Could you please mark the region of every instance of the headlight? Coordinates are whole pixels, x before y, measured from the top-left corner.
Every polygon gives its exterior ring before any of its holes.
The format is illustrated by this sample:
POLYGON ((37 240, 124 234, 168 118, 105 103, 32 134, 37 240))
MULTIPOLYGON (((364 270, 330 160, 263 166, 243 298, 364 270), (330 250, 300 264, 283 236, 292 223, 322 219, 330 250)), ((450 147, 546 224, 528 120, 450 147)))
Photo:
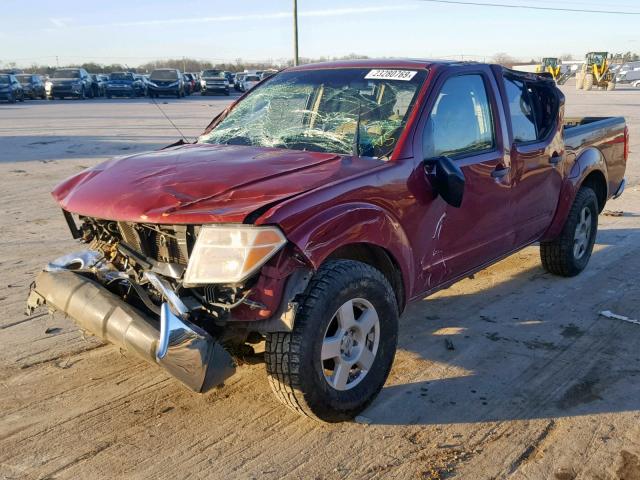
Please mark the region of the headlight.
POLYGON ((184 281, 185 286, 189 286, 213 283, 235 283, 243 281, 254 273, 286 243, 286 239, 280 230, 275 227, 255 227, 246 225, 220 226, 212 225, 201 228, 189 261, 184 281))
POLYGON ((200 79, 200 83, 202 87, 206 87, 206 82, 203 78, 201 81, 200 79))

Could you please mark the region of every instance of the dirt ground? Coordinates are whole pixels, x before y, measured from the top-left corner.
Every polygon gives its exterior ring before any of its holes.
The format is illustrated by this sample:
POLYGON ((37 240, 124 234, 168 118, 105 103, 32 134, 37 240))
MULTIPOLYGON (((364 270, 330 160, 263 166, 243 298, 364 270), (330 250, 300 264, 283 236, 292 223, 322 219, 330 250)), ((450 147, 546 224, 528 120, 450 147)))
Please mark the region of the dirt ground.
MULTIPOLYGON (((76 248, 48 191, 62 179, 111 156, 126 154, 172 143, 178 135, 149 100, 39 101, 0 106, 0 336, 0 479, 71 478, 344 479, 348 478, 421 479, 640 479, 640 326, 598 316, 603 309, 640 320, 640 91, 576 92, 571 84, 565 89, 568 115, 625 115, 631 127, 632 153, 628 167, 629 187, 621 199, 609 203, 606 209, 623 212, 621 216, 601 216, 596 248, 588 269, 574 279, 553 278, 541 269, 536 246, 529 248, 456 285, 410 307, 402 317, 398 356, 386 387, 358 422, 326 425, 296 416, 273 399, 262 362, 245 363, 223 388, 204 395, 192 394, 158 369, 82 333, 69 319, 40 312, 31 318, 23 315, 25 297, 35 273, 49 260, 76 248)), ((188 137, 196 135, 229 100, 223 97, 193 97, 160 105, 188 137)))

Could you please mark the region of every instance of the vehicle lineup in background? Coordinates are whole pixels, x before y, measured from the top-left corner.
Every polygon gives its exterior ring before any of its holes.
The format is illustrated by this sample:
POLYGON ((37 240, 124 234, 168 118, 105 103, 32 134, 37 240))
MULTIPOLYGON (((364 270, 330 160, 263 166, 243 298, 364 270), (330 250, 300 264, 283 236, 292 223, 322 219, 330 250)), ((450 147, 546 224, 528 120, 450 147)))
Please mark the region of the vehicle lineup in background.
MULTIPOLYGON (((548 272, 567 277, 578 275, 589 263, 598 227, 598 217, 608 199, 622 195, 629 148, 628 130, 622 117, 564 118, 564 97, 551 77, 513 71, 491 64, 387 59, 331 62, 290 68, 265 79, 214 119, 195 143, 181 142, 157 151, 120 157, 78 173, 53 190, 73 237, 86 249, 54 260, 35 278, 28 300, 29 312, 42 305, 70 316, 79 326, 154 363, 198 393, 220 385, 235 371, 233 352, 264 340, 266 369, 275 396, 295 412, 328 422, 352 418, 372 401, 384 385, 395 357, 399 317, 409 302, 419 300, 538 241, 542 265, 548 272)), ((181 75, 175 70, 155 78, 170 83, 181 75)))
POLYGON ((8 102, 9 103, 14 103, 17 101, 24 101, 25 93, 23 86, 14 74, 0 74, 0 99, 8 102))

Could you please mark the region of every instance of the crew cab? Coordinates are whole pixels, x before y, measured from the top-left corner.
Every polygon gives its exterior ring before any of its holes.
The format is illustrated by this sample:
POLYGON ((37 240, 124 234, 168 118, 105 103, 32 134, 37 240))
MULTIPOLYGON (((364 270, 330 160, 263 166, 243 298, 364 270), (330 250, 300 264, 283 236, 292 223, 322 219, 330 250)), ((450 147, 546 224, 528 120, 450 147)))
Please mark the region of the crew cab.
POLYGON ((596 236, 599 215, 608 199, 622 194, 629 141, 623 117, 564 119, 564 97, 552 79, 488 64, 387 59, 324 63, 289 68, 265 80, 214 119, 195 143, 178 143, 161 150, 117 158, 81 172, 57 186, 53 192, 72 234, 86 249, 52 261, 36 278, 27 304, 30 310, 44 304, 73 318, 81 327, 158 365, 199 393, 222 383, 235 371, 234 351, 265 340, 265 367, 276 397, 296 412, 329 422, 350 418, 368 405, 384 385, 395 357, 399 318, 409 302, 419 300, 537 241, 543 267, 549 272, 570 278, 587 267, 596 236))

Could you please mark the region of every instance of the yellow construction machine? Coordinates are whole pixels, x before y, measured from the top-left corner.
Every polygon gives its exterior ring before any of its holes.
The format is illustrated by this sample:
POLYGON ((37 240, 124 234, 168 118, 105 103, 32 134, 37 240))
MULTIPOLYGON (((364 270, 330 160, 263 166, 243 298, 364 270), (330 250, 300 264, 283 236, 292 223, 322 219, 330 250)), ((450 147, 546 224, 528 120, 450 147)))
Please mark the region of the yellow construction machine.
POLYGON ((558 58, 552 57, 546 57, 542 59, 541 64, 537 65, 536 69, 536 73, 543 73, 548 72, 552 77, 557 82, 561 74, 561 62, 558 58))
POLYGON ((590 90, 595 87, 604 89, 610 91, 615 89, 615 80, 614 75, 610 68, 608 52, 588 52, 585 58, 585 62, 580 70, 576 73, 576 89, 590 90))

